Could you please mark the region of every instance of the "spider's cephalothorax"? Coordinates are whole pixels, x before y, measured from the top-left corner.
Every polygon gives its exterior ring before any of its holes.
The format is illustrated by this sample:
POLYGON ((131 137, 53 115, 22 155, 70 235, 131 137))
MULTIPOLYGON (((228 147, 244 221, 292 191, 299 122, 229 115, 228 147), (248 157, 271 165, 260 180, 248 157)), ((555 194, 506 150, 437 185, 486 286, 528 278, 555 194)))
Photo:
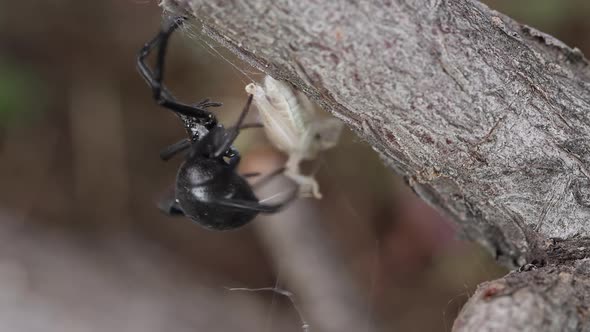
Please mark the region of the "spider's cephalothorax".
MULTIPOLYGON (((277 204, 261 204, 254 193, 252 188, 244 177, 257 175, 258 174, 241 175, 235 172, 240 159, 239 152, 231 146, 241 129, 254 127, 243 122, 252 102, 251 94, 236 124, 227 129, 218 123, 216 117, 206 108, 220 106, 220 103, 211 102, 207 99, 194 105, 190 105, 178 102, 163 84, 163 73, 165 56, 169 36, 183 23, 184 17, 174 20, 140 50, 138 57, 139 71, 152 89, 154 98, 158 104, 171 110, 179 116, 187 130, 189 137, 166 148, 160 153, 161 159, 168 160, 178 153, 186 152, 186 158, 178 171, 173 193, 159 204, 160 208, 169 215, 184 215, 206 228, 218 230, 225 230, 237 228, 249 222, 259 213, 275 213, 296 197, 296 191, 292 191, 288 198, 277 204), (158 48, 156 64, 153 70, 146 64, 146 59, 154 48, 158 48)), ((268 174, 268 178, 281 174, 281 170, 268 174)))

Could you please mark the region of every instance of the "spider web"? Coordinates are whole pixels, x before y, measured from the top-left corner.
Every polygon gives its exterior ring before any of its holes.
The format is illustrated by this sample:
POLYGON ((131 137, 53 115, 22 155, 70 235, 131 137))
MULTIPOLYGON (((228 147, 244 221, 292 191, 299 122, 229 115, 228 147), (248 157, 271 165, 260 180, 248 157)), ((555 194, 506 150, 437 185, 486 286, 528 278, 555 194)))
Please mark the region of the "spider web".
POLYGON ((181 28, 185 36, 190 39, 197 42, 213 59, 217 58, 221 59, 226 63, 230 65, 237 78, 242 82, 244 86, 250 83, 256 83, 257 79, 252 75, 261 75, 259 72, 247 71, 241 68, 248 65, 245 63, 234 63, 240 60, 233 60, 223 54, 226 52, 225 48, 219 46, 212 40, 201 33, 196 25, 187 22, 181 28), (221 49, 221 52, 217 49, 221 49))

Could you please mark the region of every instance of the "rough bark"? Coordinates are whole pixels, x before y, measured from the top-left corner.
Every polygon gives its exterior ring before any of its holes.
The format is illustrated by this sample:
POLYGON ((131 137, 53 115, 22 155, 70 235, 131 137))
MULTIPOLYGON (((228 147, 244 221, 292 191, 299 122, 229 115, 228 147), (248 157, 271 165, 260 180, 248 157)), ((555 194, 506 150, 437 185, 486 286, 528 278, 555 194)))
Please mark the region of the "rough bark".
MULTIPOLYGON (((194 14, 204 31, 250 64, 276 78, 289 81, 345 122, 380 153, 388 164, 404 177, 419 196, 457 221, 466 235, 484 245, 505 265, 515 267, 531 263, 550 266, 535 273, 527 272, 520 274, 525 280, 552 280, 546 268, 569 273, 570 265, 588 255, 590 204, 590 140, 590 67, 582 54, 550 36, 513 20, 474 1, 465 0, 257 1, 164 0, 163 5, 169 10, 194 14)), ((588 289, 583 287, 570 295, 581 301, 587 299, 588 289)), ((555 302, 545 302, 559 315, 555 302)), ((588 276, 587 270, 583 269, 577 275, 588 276)))
POLYGON ((589 306, 590 282, 587 277, 590 272, 590 260, 585 259, 566 266, 553 267, 549 266, 523 273, 519 272, 514 272, 501 279, 481 284, 476 292, 465 306, 454 324, 453 331, 457 332, 472 331, 518 331, 522 332, 551 331, 590 331, 590 310, 589 306))

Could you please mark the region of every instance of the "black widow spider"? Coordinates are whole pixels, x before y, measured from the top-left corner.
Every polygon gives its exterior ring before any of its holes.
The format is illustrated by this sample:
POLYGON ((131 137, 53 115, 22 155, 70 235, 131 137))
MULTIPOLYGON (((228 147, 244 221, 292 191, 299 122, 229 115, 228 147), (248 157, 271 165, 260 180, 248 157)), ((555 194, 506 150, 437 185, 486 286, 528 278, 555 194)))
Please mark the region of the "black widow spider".
MULTIPOLYGON (((250 95, 235 125, 226 129, 218 123, 216 117, 206 109, 222 105, 206 99, 194 105, 190 105, 178 102, 163 84, 163 71, 168 41, 172 33, 182 25, 186 18, 176 18, 159 32, 157 36, 147 43, 141 49, 137 58, 138 69, 152 90, 155 101, 160 105, 172 111, 180 117, 189 135, 188 139, 182 140, 164 149, 159 156, 165 161, 180 153, 187 150, 186 157, 177 174, 174 193, 159 203, 159 208, 169 215, 184 215, 206 228, 217 230, 227 230, 239 227, 249 222, 259 213, 275 213, 297 197, 296 189, 280 204, 261 204, 255 195, 252 188, 245 178, 258 175, 257 173, 240 175, 235 171, 240 159, 240 153, 231 146, 241 130, 257 126, 243 123, 252 101, 252 95, 250 95), (154 71, 147 65, 146 59, 155 48, 158 48, 154 71)), ((279 169, 258 181, 261 183, 281 173, 284 169, 279 169)))

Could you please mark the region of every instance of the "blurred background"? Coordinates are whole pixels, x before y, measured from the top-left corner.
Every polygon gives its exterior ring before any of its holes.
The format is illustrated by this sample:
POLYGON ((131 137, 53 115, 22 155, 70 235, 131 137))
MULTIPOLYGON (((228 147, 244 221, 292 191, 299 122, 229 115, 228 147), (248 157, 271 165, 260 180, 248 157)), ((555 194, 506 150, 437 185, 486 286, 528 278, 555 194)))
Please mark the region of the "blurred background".
MULTIPOLYGON (((383 166, 371 148, 347 131, 338 147, 323 154, 318 178, 324 197, 321 201, 301 200, 281 214, 263 217, 243 228, 229 232, 210 232, 182 218, 172 219, 162 215, 154 204, 173 182, 180 159, 162 163, 158 157, 159 150, 185 136, 177 117, 153 104, 150 91, 135 70, 136 50, 157 32, 162 14, 155 1, 6 1, 0 13, 0 295, 0 331, 303 331, 307 322, 311 331, 448 331, 458 311, 479 282, 499 277, 507 272, 476 245, 457 239, 453 225, 421 202, 392 171, 383 166), (292 298, 267 290, 252 292, 232 288, 262 288, 275 287, 292 292, 292 298)), ((223 123, 232 122, 245 100, 244 86, 253 78, 263 78, 223 50, 194 36, 189 38, 178 33, 171 43, 166 82, 181 100, 195 102, 207 96, 225 105, 216 111, 223 123)), ((590 6, 587 0, 488 0, 490 6, 553 35, 590 55, 590 6)), ((271 148, 261 131, 245 131, 237 144, 244 156, 243 169, 268 171, 285 160, 271 148)))

